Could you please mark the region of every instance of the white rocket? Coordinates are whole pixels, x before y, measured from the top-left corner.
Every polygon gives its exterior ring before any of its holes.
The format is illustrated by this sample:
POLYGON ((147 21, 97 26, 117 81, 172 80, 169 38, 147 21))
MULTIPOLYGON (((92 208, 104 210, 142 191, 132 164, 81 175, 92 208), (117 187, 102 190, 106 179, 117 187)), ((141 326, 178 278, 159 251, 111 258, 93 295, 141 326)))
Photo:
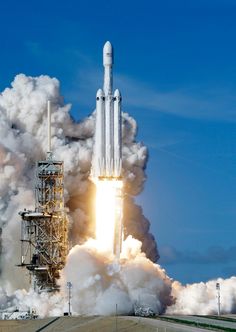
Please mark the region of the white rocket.
POLYGON ((108 40, 104 45, 103 52, 104 78, 104 84, 103 89, 98 89, 96 97, 96 113, 95 136, 95 142, 93 160, 93 176, 97 178, 119 178, 121 175, 122 164, 121 155, 121 93, 116 89, 113 96, 113 78, 112 74, 113 56, 113 49, 111 44, 108 40))

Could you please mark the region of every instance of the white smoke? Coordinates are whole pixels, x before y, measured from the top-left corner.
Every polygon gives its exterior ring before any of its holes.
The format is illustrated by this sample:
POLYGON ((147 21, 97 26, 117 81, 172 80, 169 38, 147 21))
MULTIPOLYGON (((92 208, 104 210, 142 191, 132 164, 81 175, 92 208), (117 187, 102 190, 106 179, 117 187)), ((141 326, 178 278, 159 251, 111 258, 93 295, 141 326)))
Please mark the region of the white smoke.
POLYGON ((59 281, 61 288, 60 293, 52 295, 48 293, 37 294, 31 290, 28 292, 24 290, 16 290, 10 297, 7 293, 0 289, 0 303, 10 311, 17 308, 21 311, 35 310, 40 317, 61 315, 68 310, 68 290, 66 287, 68 281, 72 282, 71 297, 72 311, 74 315, 111 315, 116 313, 121 314, 133 314, 135 305, 150 309, 156 313, 163 313, 168 305, 172 304, 171 291, 171 285, 172 281, 166 275, 164 270, 158 265, 152 263, 141 251, 141 243, 130 236, 124 242, 123 250, 119 264, 111 257, 97 250, 96 240, 91 239, 82 245, 77 245, 72 248, 68 256, 67 263, 61 273, 61 277, 59 281))
POLYGON ((62 273, 61 283, 62 289, 65 284, 65 280, 72 282, 72 305, 74 313, 78 314, 95 315, 107 315, 116 313, 116 304, 118 314, 126 314, 134 312, 134 303, 141 304, 157 313, 161 313, 165 311, 166 307, 171 304, 171 280, 166 276, 165 271, 161 269, 158 265, 152 263, 141 251, 141 243, 129 236, 124 243, 120 264, 118 264, 111 258, 98 251, 95 240, 90 240, 85 244, 75 246, 71 251, 68 257, 67 263, 62 273))
POLYGON ((57 294, 53 295, 49 293, 45 293, 38 294, 31 290, 29 291, 17 289, 9 295, 6 289, 0 288, 0 306, 1 310, 5 309, 3 310, 10 312, 14 312, 17 308, 20 312, 29 311, 34 311, 39 317, 56 316, 62 315, 67 309, 68 311, 67 302, 61 294, 57 294))
MULTIPOLYGON (((41 317, 62 314, 67 308, 67 291, 65 287, 67 281, 72 281, 72 300, 73 312, 79 314, 111 314, 115 312, 117 304, 118 313, 133 313, 135 304, 147 306, 157 313, 163 313, 169 306, 168 313, 216 313, 215 281, 185 286, 171 280, 160 267, 152 262, 157 260, 158 254, 155 239, 149 231, 150 223, 144 216, 141 208, 134 203, 134 196, 141 192, 146 179, 145 170, 148 154, 146 146, 135 141, 137 126, 135 120, 123 112, 122 128, 123 134, 123 161, 125 184, 124 221, 127 238, 124 246, 120 266, 114 264, 109 257, 97 251, 93 237, 94 227, 91 214, 94 186, 89 180, 93 145, 94 123, 94 114, 78 123, 72 120, 69 113, 71 105, 65 105, 60 93, 58 80, 47 76, 30 77, 20 74, 13 80, 12 87, 4 90, 0 97, 0 226, 2 230, 1 245, 0 306, 12 308, 16 306, 22 310, 34 308, 41 317), (70 240, 74 246, 69 254, 66 266, 60 275, 61 292, 55 295, 45 294, 36 294, 31 291, 19 290, 28 287, 28 277, 25 271, 14 266, 20 262, 20 218, 17 211, 34 208, 34 177, 36 160, 45 159, 45 149, 47 145, 46 128, 46 100, 52 100, 52 144, 55 158, 64 161, 65 168, 65 200, 70 222, 70 240), (132 235, 134 239, 127 235, 132 235)), ((236 294, 234 277, 225 281, 220 280, 222 288, 222 311, 227 312, 235 312, 236 294)))
POLYGON ((155 313, 198 315, 212 315, 217 313, 217 303, 216 282, 220 283, 221 289, 221 314, 236 313, 236 276, 225 280, 221 278, 204 283, 199 283, 183 286, 179 282, 171 280, 160 266, 147 259, 141 249, 141 243, 129 236, 124 243, 120 264, 115 263, 110 257, 98 251, 96 241, 91 239, 82 245, 74 246, 69 254, 66 266, 62 271, 60 280, 61 290, 59 294, 51 295, 47 293, 37 294, 31 291, 17 290, 10 296, 0 288, 0 306, 12 309, 17 308, 21 310, 35 309, 40 317, 61 315, 68 310, 68 291, 66 287, 67 280, 72 283, 71 296, 72 311, 74 315, 113 315, 117 312, 119 314, 133 314, 135 306, 151 309, 155 313))
POLYGON ((205 283, 201 282, 200 283, 188 284, 185 287, 178 282, 174 282, 172 286, 173 291, 173 295, 176 299, 176 304, 168 308, 167 313, 172 314, 200 315, 208 315, 217 313, 217 302, 216 283, 220 283, 220 289, 221 314, 236 313, 236 277, 232 277, 227 279, 218 278, 218 279, 209 281, 205 283))

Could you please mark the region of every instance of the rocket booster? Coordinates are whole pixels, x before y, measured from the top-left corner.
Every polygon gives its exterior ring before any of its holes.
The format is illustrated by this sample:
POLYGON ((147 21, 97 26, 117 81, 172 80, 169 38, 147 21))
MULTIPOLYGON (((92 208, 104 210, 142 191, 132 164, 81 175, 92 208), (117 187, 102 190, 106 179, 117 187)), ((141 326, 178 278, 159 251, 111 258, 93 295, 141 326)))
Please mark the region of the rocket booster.
POLYGON ((95 143, 93 161, 93 176, 99 178, 119 178, 121 175, 122 162, 121 157, 121 93, 116 89, 113 95, 113 82, 112 67, 114 62, 113 59, 113 49, 111 44, 109 41, 104 44, 103 53, 104 79, 103 89, 98 89, 96 97, 95 143))

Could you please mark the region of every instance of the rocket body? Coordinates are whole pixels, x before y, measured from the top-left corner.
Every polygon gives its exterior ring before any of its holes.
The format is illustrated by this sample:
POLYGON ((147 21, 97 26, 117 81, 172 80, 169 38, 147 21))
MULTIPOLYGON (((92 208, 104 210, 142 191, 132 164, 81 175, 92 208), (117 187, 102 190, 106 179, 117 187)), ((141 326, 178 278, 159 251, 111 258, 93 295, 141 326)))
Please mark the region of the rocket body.
POLYGON ((112 67, 114 62, 113 59, 113 49, 110 42, 106 42, 103 49, 104 80, 103 90, 99 88, 96 98, 96 113, 95 136, 95 145, 93 159, 92 175, 96 178, 120 178, 122 165, 121 156, 121 96, 119 90, 116 90, 113 95, 113 82, 112 67))
POLYGON ((100 247, 110 252, 119 260, 122 247, 123 231, 123 190, 122 171, 121 142, 122 138, 121 129, 121 95, 118 89, 113 94, 113 77, 112 73, 113 59, 113 49, 110 42, 106 42, 103 49, 104 80, 103 89, 98 89, 96 97, 95 136, 92 166, 92 177, 97 186, 96 199, 96 238, 100 247))

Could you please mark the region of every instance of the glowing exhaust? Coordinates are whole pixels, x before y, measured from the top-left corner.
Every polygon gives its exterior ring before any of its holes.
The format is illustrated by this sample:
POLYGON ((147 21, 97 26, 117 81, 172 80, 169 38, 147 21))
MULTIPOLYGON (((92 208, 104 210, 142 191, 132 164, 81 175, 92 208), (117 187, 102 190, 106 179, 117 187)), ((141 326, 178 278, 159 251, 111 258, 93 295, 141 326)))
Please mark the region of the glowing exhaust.
POLYGON ((113 179, 108 179, 104 179, 95 181, 96 187, 96 236, 98 246, 100 250, 107 252, 113 253, 118 260, 120 255, 121 250, 122 236, 122 210, 123 204, 122 191, 123 183, 121 180, 113 179))

